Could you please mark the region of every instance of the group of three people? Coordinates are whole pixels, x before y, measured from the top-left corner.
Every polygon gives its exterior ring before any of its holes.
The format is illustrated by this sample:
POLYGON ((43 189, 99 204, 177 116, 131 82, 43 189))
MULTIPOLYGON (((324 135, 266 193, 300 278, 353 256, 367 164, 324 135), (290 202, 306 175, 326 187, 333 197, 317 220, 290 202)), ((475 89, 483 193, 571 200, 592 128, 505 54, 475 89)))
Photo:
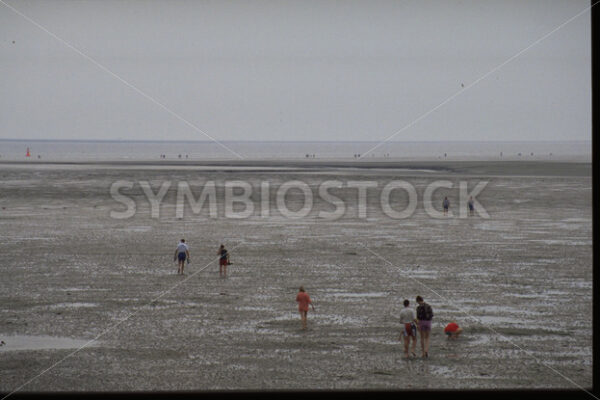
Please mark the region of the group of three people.
POLYGON ((416 334, 418 329, 421 339, 422 358, 428 358, 430 333, 431 331, 431 323, 433 316, 433 311, 430 305, 424 302, 422 296, 417 296, 415 301, 419 304, 416 309, 416 319, 408 299, 403 300, 404 308, 400 313, 400 322, 403 326, 403 330, 401 335, 400 340, 404 339, 404 349, 405 357, 409 359, 409 349, 410 341, 412 340, 411 356, 416 357, 416 345, 417 339, 416 334))
MULTIPOLYGON (((422 358, 428 358, 431 326, 433 315, 433 311, 430 305, 425 302, 421 296, 417 296, 415 301, 419 304, 416 309, 416 318, 408 299, 404 300, 404 308, 400 313, 400 321, 403 326, 403 331, 400 340, 404 339, 404 351, 406 358, 410 358, 409 353, 410 342, 412 338, 412 348, 410 354, 416 358, 416 345, 417 339, 416 334, 418 329, 421 339, 422 358)), ((296 298, 302 322, 302 329, 307 329, 307 313, 310 305, 314 312, 314 306, 306 290, 301 286, 296 298)), ((450 339, 458 338, 462 330, 454 320, 447 325, 444 331, 450 339)))
MULTIPOLYGON (((428 358, 430 333, 431 333, 431 324, 433 316, 433 311, 430 305, 425 302, 421 296, 417 296, 416 299, 418 305, 416 309, 416 319, 408 299, 404 300, 404 308, 400 313, 400 321, 403 326, 403 331, 400 340, 404 339, 404 349, 405 357, 409 359, 409 346, 412 339, 411 355, 415 357, 416 344, 417 340, 416 333, 418 329, 421 339, 422 358, 428 358)), ((444 332, 450 339, 456 339, 463 331, 454 320, 445 327, 444 332)))

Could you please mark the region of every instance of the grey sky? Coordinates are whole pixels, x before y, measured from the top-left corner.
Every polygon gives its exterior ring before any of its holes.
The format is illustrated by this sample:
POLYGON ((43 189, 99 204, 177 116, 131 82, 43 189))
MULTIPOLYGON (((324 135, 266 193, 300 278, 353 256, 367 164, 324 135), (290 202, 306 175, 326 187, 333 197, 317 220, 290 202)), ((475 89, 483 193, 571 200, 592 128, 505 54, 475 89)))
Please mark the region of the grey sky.
MULTIPOLYGON (((387 1, 383 2, 317 1, 27 1, 3 0, 218 140, 383 140, 387 137, 471 83, 590 5, 588 1, 387 1)), ((65 139, 149 139, 206 140, 203 136, 0 3, 0 138, 65 139)), ((589 11, 393 139, 400 140, 591 140, 590 15, 589 11)))

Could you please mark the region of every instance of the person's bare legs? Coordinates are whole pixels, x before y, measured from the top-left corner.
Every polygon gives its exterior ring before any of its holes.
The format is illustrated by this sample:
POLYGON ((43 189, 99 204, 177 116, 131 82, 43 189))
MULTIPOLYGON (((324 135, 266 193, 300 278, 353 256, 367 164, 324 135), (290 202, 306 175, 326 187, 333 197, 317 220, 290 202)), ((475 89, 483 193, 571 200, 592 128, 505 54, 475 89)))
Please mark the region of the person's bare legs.
POLYGON ((416 335, 414 336, 412 336, 412 351, 413 356, 416 356, 416 349, 417 339, 416 335))
POLYGON ((178 260, 178 274, 183 274, 183 270, 184 262, 186 260, 178 260))
POLYGON ((404 336, 403 341, 404 339, 404 349, 405 357, 408 358, 409 358, 408 347, 409 349, 410 336, 404 336))
POLYGON ((223 276, 226 277, 227 271, 226 273, 227 265, 223 265, 223 276))
POLYGON ((428 329, 427 331, 423 331, 423 339, 424 351, 425 357, 428 357, 429 343, 430 332, 428 329))
POLYGON ((426 333, 422 330, 420 328, 419 331, 422 353, 422 357, 425 357, 425 350, 424 337, 424 333, 426 333))
POLYGON ((223 274, 223 266, 221 263, 219 266, 219 276, 222 276, 223 274))
POLYGON ((300 311, 301 318, 302 322, 302 329, 307 329, 307 311, 300 311))

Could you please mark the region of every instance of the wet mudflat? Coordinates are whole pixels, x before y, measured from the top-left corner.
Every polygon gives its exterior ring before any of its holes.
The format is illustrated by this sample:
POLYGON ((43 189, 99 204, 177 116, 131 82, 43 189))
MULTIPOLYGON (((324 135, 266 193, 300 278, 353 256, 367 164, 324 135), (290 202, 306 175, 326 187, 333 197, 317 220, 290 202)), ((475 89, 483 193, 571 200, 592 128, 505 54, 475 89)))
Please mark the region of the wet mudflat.
MULTIPOLYGON (((585 169, 553 163, 526 175, 516 162, 503 166, 495 165, 492 174, 479 164, 477 169, 432 170, 420 165, 420 171, 367 169, 268 171, 171 169, 70 167, 0 166, 0 274, 0 340, 0 392, 12 391, 56 362, 69 356, 55 367, 27 384, 22 391, 45 391, 281 389, 426 389, 565 388, 590 387, 592 382, 592 227, 591 178, 585 169), (307 217, 291 219, 279 214, 273 192, 269 216, 261 216, 258 192, 252 194, 257 210, 250 218, 223 218, 222 182, 231 180, 269 181, 274 191, 283 181, 302 180, 314 190, 325 180, 376 181, 379 188, 367 191, 367 218, 358 217, 357 189, 331 190, 347 205, 346 215, 333 221, 318 216, 319 211, 333 211, 333 205, 318 200, 307 217), (398 316, 403 298, 413 299, 420 294, 435 309, 429 359, 403 360, 398 316), (109 213, 125 207, 110 196, 110 185, 117 180, 150 181, 156 193, 161 181, 173 181, 156 218, 151 217, 150 206, 138 184, 128 191, 138 207, 133 218, 113 219, 109 213), (386 217, 380 206, 381 187, 395 178, 412 183, 418 194, 418 207, 411 217, 399 220, 386 217), (187 181, 197 197, 201 182, 216 181, 218 218, 211 217, 207 206, 196 214, 187 203, 183 220, 176 217, 177 182, 187 181), (470 188, 483 179, 489 182, 477 198, 491 217, 458 218, 458 181, 467 180, 470 188), (435 190, 433 204, 439 211, 442 197, 449 196, 454 217, 433 218, 423 209, 423 193, 427 184, 439 179, 451 180, 455 188, 435 190), (303 284, 315 302, 316 312, 309 312, 309 329, 303 332, 294 299, 299 286, 303 284), (188 241, 192 258, 184 276, 177 276, 172 256, 180 236, 188 241), (228 278, 220 278, 215 256, 221 242, 232 252, 228 278), (454 318, 465 330, 459 341, 447 341, 442 328, 454 318), (81 348, 97 336, 97 342, 81 348)), ((299 192, 289 191, 287 207, 298 211, 303 199, 299 192)), ((401 190, 391 195, 393 208, 404 209, 406 200, 401 190)))

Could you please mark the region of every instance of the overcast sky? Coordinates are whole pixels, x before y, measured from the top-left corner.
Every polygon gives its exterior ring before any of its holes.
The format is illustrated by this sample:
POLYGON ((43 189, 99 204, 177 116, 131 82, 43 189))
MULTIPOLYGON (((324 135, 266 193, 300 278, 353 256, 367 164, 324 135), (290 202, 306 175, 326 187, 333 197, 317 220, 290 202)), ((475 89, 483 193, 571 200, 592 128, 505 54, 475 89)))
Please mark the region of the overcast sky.
MULTIPOLYGON (((459 91, 463 93, 399 134, 393 140, 591 140, 591 95, 590 12, 588 11, 472 87, 472 83, 589 6, 589 0, 542 1, 260 1, 4 1, 217 140, 384 140, 459 91)), ((30 22, 0 2, 0 138, 54 139, 205 140, 204 136, 30 22)))

